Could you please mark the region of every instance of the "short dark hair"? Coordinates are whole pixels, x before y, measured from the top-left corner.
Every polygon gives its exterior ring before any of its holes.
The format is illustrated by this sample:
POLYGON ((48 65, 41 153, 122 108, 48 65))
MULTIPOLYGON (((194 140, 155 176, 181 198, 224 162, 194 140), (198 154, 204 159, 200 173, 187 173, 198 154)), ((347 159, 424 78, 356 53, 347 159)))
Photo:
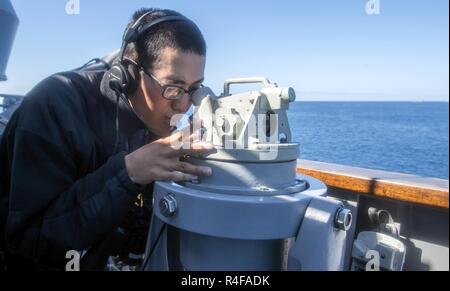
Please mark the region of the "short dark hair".
MULTIPOLYGON (((125 57, 132 60, 147 69, 151 69, 160 56, 163 49, 168 47, 180 50, 184 52, 190 52, 202 56, 206 56, 206 43, 202 34, 198 27, 192 22, 175 21, 173 22, 164 22, 148 30, 134 43, 129 44, 125 52, 125 57)), ((144 8, 135 12, 127 28, 134 24, 137 20, 147 12, 152 12, 142 20, 143 25, 165 16, 183 16, 178 12, 166 9, 144 8)))

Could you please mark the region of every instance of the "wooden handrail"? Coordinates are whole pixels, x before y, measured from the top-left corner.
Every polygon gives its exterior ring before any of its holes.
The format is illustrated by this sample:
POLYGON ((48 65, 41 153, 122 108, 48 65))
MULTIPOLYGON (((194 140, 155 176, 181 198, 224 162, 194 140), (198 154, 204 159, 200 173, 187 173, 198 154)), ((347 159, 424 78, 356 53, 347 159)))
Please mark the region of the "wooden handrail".
POLYGON ((435 178, 425 178, 412 175, 353 167, 334 164, 303 160, 299 160, 297 170, 299 173, 311 176, 322 181, 329 187, 336 188, 359 193, 365 195, 370 195, 435 207, 444 208, 449 208, 449 181, 435 178))

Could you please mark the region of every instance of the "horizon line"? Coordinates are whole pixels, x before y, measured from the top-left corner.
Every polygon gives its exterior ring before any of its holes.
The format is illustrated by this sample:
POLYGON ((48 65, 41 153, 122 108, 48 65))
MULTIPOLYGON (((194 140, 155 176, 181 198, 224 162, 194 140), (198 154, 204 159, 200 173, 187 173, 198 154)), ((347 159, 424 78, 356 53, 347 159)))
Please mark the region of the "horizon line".
POLYGON ((449 100, 361 100, 357 99, 353 100, 339 100, 333 99, 335 100, 321 99, 303 99, 301 100, 297 100, 294 102, 347 102, 356 102, 379 103, 383 102, 384 103, 449 103, 449 100))
POLYGON ((305 98, 301 100, 308 101, 326 101, 330 102, 335 101, 351 101, 374 102, 444 102, 449 103, 449 94, 403 94, 383 93, 379 93, 341 92, 310 91, 300 91, 296 90, 297 97, 305 98))

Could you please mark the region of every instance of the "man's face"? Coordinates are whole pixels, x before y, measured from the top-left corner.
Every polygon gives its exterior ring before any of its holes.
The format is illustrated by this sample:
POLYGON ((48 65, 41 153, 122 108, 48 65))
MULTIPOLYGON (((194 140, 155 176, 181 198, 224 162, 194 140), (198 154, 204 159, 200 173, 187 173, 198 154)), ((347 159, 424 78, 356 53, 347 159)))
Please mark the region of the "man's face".
POLYGON ((134 109, 141 117, 151 131, 155 134, 161 137, 167 136, 172 132, 171 119, 175 114, 184 114, 190 108, 191 104, 190 96, 186 93, 179 100, 169 100, 163 97, 161 85, 173 85, 184 88, 187 91, 199 87, 204 80, 205 57, 189 52, 183 52, 179 50, 168 47, 163 50, 159 59, 154 65, 152 71, 140 72, 140 87, 135 97, 130 100, 134 109), (150 74, 160 82, 160 84, 150 76, 150 74))

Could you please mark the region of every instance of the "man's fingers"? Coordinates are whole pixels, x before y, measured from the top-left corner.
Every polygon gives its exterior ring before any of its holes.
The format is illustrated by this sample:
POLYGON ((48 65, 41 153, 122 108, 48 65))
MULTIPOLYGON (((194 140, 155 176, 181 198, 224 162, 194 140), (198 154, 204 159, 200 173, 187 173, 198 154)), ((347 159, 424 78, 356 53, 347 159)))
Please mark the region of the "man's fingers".
POLYGON ((190 135, 188 135, 189 133, 181 131, 179 131, 174 134, 168 137, 166 141, 173 149, 178 150, 182 148, 190 148, 191 146, 199 137, 198 133, 194 133, 190 135))
POLYGON ((212 169, 208 167, 197 166, 184 162, 178 162, 176 166, 176 170, 180 172, 194 175, 199 176, 211 176, 212 174, 212 169))
POLYGON ((183 136, 183 132, 179 131, 176 132, 168 137, 164 139, 165 143, 172 145, 172 144, 179 143, 182 141, 183 136))
POLYGON ((174 157, 180 157, 188 155, 203 155, 212 153, 216 151, 214 145, 210 143, 202 142, 194 142, 196 143, 186 144, 182 144, 184 145, 177 147, 179 148, 173 148, 172 146, 172 150, 169 154, 169 156, 174 157))
POLYGON ((186 143, 192 143, 198 141, 200 138, 199 132, 197 131, 193 131, 195 132, 191 133, 191 127, 189 126, 186 127, 179 130, 179 131, 183 133, 183 142, 186 143))
POLYGON ((168 173, 167 178, 167 180, 170 180, 176 182, 181 182, 185 181, 187 182, 195 180, 199 179, 198 178, 197 176, 180 172, 179 171, 176 171, 168 173))
POLYGON ((181 157, 184 156, 200 156, 210 154, 215 152, 216 150, 213 145, 209 143, 199 142, 200 143, 195 143, 191 145, 191 148, 183 149, 176 151, 176 154, 181 157))

